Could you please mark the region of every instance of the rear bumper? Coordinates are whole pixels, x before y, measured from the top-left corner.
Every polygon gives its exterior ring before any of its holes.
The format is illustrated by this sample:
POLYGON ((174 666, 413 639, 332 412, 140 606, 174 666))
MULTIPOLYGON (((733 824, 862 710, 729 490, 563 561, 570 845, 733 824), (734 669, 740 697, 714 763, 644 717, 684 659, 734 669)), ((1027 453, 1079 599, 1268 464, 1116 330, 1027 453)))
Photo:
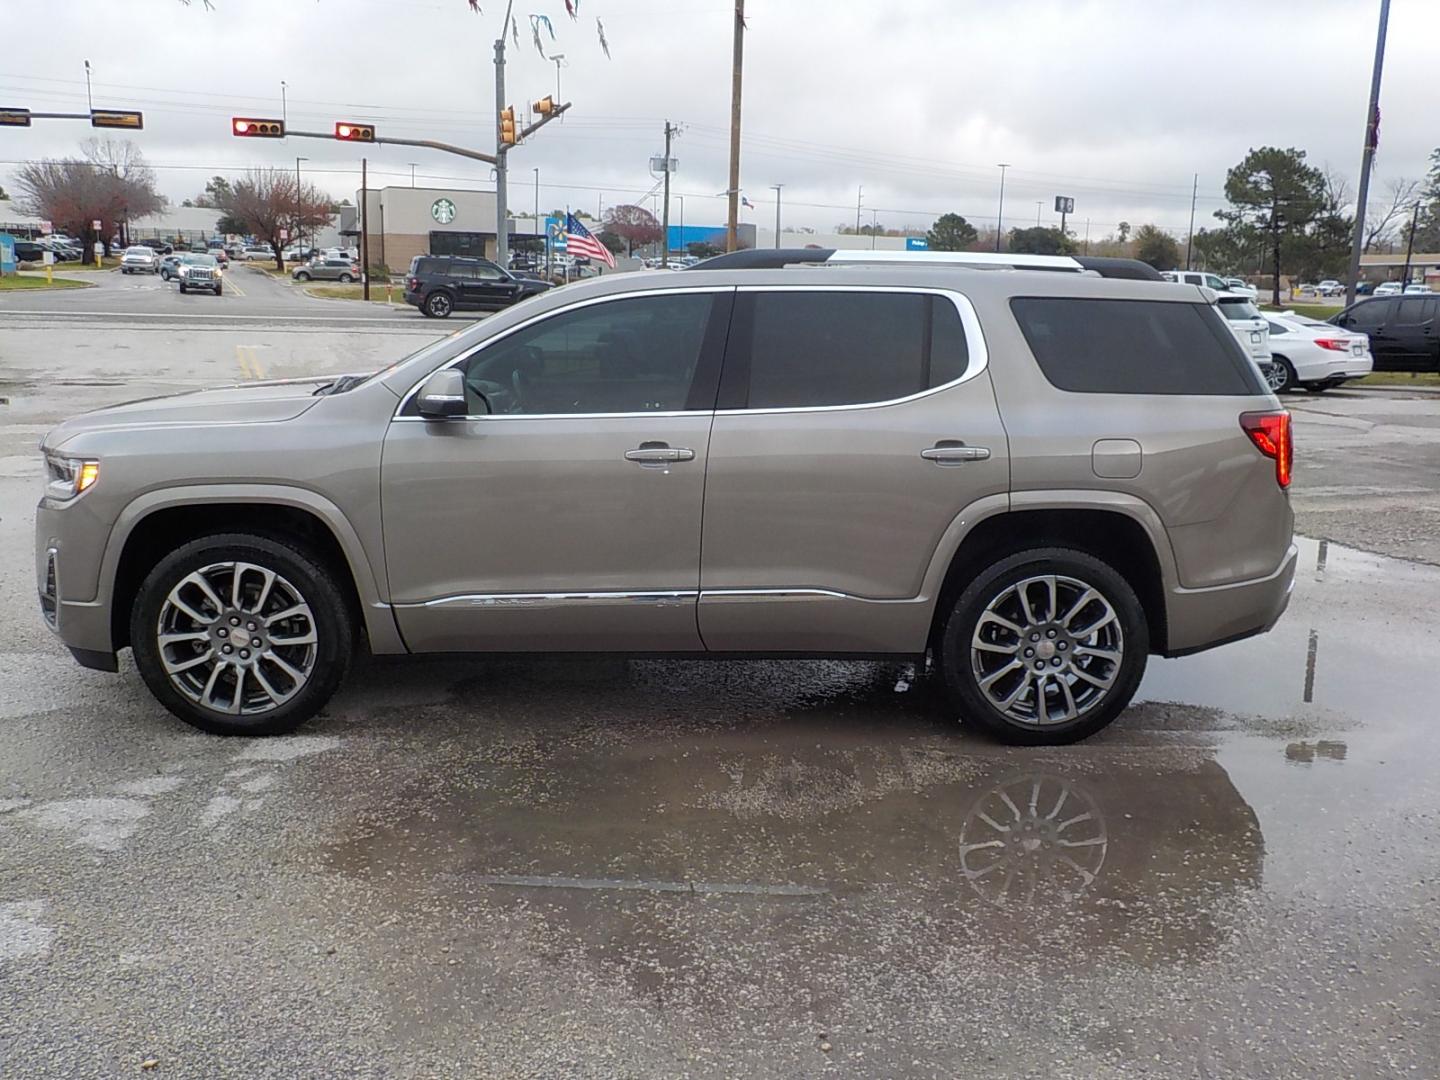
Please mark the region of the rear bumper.
POLYGON ((1281 564, 1274 572, 1264 577, 1215 587, 1190 589, 1177 586, 1169 590, 1167 597, 1167 656, 1187 655, 1267 631, 1280 619, 1289 604, 1298 554, 1296 547, 1292 544, 1281 564))

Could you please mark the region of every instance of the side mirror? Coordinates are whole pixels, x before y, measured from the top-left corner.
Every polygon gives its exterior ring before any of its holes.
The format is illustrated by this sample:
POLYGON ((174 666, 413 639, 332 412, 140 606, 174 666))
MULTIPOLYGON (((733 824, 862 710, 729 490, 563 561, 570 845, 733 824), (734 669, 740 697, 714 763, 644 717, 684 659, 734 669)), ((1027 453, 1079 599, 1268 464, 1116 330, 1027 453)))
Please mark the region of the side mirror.
POLYGON ((423 384, 417 397, 417 409, 421 416, 431 419, 441 419, 467 415, 469 410, 467 405, 463 373, 453 368, 446 368, 433 373, 423 384))

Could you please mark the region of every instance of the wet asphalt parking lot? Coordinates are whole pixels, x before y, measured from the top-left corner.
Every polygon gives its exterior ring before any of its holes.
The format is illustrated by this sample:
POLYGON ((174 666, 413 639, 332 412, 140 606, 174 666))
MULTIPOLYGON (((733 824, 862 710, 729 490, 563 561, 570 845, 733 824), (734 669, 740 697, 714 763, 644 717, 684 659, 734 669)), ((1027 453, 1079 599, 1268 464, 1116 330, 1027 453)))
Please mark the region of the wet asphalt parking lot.
POLYGON ((190 731, 152 702, 127 659, 116 677, 80 670, 43 627, 34 600, 31 523, 42 470, 33 449, 42 431, 69 412, 150 393, 238 379, 373 367, 456 326, 255 288, 254 302, 193 318, 142 282, 113 275, 72 310, 67 293, 0 301, 0 585, 0 1077, 474 1077, 1435 1076, 1440 1047, 1440 396, 1375 393, 1296 397, 1301 565, 1290 610, 1273 634, 1182 660, 1154 661, 1133 707, 1110 730, 1080 746, 1040 751, 997 747, 955 726, 923 670, 880 663, 372 660, 302 735, 268 740, 222 740, 190 731))

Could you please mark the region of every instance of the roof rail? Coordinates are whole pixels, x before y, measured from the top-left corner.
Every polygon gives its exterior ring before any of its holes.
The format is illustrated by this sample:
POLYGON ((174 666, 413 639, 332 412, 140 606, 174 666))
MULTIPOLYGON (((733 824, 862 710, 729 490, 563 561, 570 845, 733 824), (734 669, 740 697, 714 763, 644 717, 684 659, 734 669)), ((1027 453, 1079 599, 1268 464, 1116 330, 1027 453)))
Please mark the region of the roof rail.
POLYGON ((952 266, 979 269, 1012 269, 1094 273, 1102 277, 1162 281, 1161 275, 1149 265, 1137 260, 1101 257, 1045 255, 1011 253, 865 250, 813 248, 746 249, 712 257, 690 266, 689 270, 779 269, 800 265, 952 266))

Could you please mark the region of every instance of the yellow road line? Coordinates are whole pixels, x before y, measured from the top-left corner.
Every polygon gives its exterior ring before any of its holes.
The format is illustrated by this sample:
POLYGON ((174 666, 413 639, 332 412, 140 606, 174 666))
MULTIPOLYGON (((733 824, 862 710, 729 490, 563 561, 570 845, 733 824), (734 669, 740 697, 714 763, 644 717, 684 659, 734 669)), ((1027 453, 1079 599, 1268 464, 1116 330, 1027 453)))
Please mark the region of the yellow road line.
POLYGON ((247 294, 238 285, 228 271, 222 274, 222 287, 228 291, 233 290, 236 295, 244 298, 247 294))
POLYGON ((236 345, 236 363, 245 379, 262 380, 267 377, 267 369, 258 356, 257 347, 246 345, 236 345))

